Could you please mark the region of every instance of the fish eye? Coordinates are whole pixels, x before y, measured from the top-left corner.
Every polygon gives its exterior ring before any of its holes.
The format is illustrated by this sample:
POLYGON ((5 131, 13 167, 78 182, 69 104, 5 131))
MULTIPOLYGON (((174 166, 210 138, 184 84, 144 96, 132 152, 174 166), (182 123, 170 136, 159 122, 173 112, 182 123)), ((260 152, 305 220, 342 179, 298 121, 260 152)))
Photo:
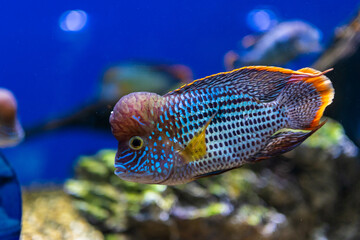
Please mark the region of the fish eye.
POLYGON ((129 146, 134 150, 138 150, 142 148, 143 144, 143 140, 142 138, 138 136, 135 136, 131 138, 129 142, 129 146))

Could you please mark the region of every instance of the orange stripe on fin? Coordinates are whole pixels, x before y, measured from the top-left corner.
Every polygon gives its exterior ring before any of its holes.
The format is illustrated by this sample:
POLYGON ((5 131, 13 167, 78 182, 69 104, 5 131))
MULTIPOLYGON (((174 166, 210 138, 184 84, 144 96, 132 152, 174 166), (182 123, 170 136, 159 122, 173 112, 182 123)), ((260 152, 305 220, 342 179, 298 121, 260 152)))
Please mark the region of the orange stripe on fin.
POLYGON ((320 119, 322 116, 326 107, 331 103, 334 97, 334 89, 331 82, 324 74, 326 74, 334 69, 329 69, 325 71, 321 72, 311 68, 304 68, 298 70, 294 72, 290 80, 301 81, 312 84, 321 97, 321 105, 316 113, 314 118, 310 125, 310 129, 316 128, 319 125, 320 119))
POLYGON ((272 72, 278 72, 291 75, 291 74, 295 74, 298 72, 296 71, 284 68, 271 66, 247 66, 245 67, 239 68, 226 72, 222 72, 210 75, 203 78, 197 79, 190 83, 182 85, 181 87, 172 91, 172 92, 176 92, 181 90, 186 87, 190 86, 195 83, 201 81, 211 78, 216 77, 222 75, 230 74, 232 73, 246 69, 251 70, 265 71, 272 72))

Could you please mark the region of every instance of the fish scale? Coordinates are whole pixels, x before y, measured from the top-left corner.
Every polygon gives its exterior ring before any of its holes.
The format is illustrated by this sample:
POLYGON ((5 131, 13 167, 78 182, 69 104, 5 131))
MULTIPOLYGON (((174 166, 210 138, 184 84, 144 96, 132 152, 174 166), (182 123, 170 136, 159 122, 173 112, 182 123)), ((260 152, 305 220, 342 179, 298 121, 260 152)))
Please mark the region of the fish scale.
MULTIPOLYGON (((189 168, 189 174, 197 176, 212 171, 216 171, 239 166, 251 156, 265 145, 264 137, 271 135, 284 126, 286 121, 284 114, 280 114, 277 104, 273 103, 269 104, 263 104, 259 103, 250 96, 229 88, 223 89, 214 88, 216 89, 201 89, 196 91, 191 91, 185 95, 175 97, 177 105, 168 107, 171 111, 187 121, 180 121, 185 123, 180 126, 179 130, 183 137, 175 139, 181 144, 186 146, 203 125, 206 121, 206 117, 211 116, 214 112, 218 111, 218 116, 212 120, 206 131, 207 154, 201 159, 189 163, 189 166, 184 166, 184 168, 189 168), (191 104, 185 104, 189 100, 191 104), (224 158, 229 160, 223 162, 224 158)), ((178 178, 185 178, 184 174, 180 174, 178 178)), ((168 101, 173 102, 174 95, 168 101)), ((185 169, 181 169, 177 172, 182 173, 185 169)))
POLYGON ((193 82, 162 96, 152 93, 139 92, 123 96, 116 105, 110 117, 111 130, 119 143, 115 161, 116 173, 122 179, 143 183, 154 183, 171 185, 185 183, 196 179, 221 173, 241 166, 246 163, 266 159, 293 149, 322 126, 320 119, 327 105, 331 103, 334 93, 330 80, 324 76, 326 72, 319 72, 313 69, 306 68, 295 71, 275 67, 256 66, 246 67, 229 72, 216 74, 193 82))

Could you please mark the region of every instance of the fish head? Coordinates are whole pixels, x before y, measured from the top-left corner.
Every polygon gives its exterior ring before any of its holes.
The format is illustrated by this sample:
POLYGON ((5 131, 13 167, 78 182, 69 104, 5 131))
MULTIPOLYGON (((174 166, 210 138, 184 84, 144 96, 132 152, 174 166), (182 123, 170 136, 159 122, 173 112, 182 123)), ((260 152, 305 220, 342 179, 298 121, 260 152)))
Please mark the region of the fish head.
POLYGON ((175 158, 172 144, 167 137, 162 135, 161 132, 156 131, 156 126, 158 122, 159 111, 164 103, 164 98, 154 93, 140 92, 136 93, 132 93, 121 98, 115 106, 110 118, 111 129, 113 134, 118 141, 118 148, 115 159, 115 174, 122 179, 135 182, 144 183, 161 183, 167 180, 172 175, 175 158))

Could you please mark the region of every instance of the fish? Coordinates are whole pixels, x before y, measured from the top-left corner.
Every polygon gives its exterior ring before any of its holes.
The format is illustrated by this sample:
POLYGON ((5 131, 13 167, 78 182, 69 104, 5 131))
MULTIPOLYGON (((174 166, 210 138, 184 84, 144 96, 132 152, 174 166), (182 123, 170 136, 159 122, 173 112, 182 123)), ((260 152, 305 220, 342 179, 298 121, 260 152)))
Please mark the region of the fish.
POLYGON ((22 127, 17 117, 17 103, 15 98, 12 92, 4 88, 0 88, 0 148, 15 146, 23 140, 24 136, 24 132, 22 127))
POLYGON ((321 40, 321 34, 320 30, 310 24, 300 20, 294 20, 292 21, 285 21, 276 25, 263 35, 257 38, 248 36, 244 37, 243 42, 248 42, 251 38, 251 47, 243 54, 239 54, 235 51, 232 50, 225 54, 224 63, 227 70, 229 70, 243 66, 250 65, 264 65, 283 66, 298 57, 302 55, 321 52, 323 48, 320 42, 321 40))
POLYGON ((278 67, 258 66, 251 66, 208 76, 189 83, 162 96, 147 92, 135 92, 122 97, 115 106, 109 118, 112 133, 119 143, 115 159, 115 174, 123 180, 149 184, 178 185, 201 178, 223 173, 232 169, 238 168, 247 163, 251 163, 270 158, 293 149, 315 132, 326 122, 319 122, 325 109, 333 100, 334 92, 331 81, 324 75, 330 70, 322 72, 309 68, 305 68, 295 71, 278 67))
POLYGON ((113 101, 117 102, 119 98, 132 92, 147 90, 153 92, 160 94, 164 94, 175 86, 179 87, 184 84, 192 82, 193 78, 191 69, 185 65, 179 64, 173 64, 139 61, 123 61, 108 68, 104 74, 100 89, 100 98, 104 100, 113 101))

